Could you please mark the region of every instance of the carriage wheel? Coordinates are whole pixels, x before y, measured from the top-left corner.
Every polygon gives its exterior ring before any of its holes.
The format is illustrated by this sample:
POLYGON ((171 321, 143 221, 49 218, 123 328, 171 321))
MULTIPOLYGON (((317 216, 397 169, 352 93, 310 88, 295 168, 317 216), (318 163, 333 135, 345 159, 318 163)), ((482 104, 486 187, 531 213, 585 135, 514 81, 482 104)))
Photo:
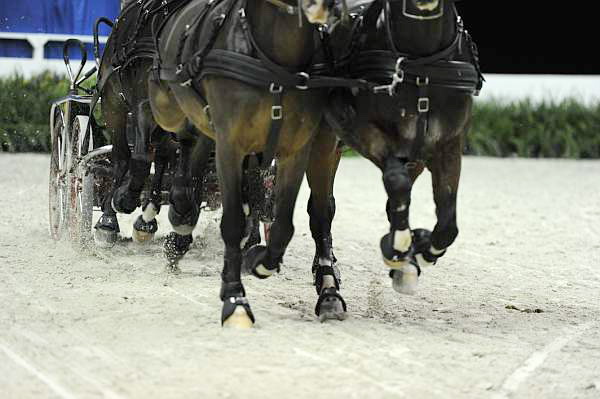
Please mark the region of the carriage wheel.
POLYGON ((65 124, 61 112, 56 112, 52 135, 51 155, 49 179, 49 223, 50 233, 53 239, 58 240, 62 237, 65 229, 67 219, 68 207, 66 159, 65 124))
MULTIPOLYGON (((92 226, 94 194, 94 176, 88 169, 87 165, 81 165, 76 161, 73 168, 73 173, 69 180, 69 201, 70 209, 68 221, 70 238, 73 243, 81 247, 87 246, 92 241, 92 226)), ((74 118, 71 129, 72 145, 72 159, 77 160, 79 155, 79 143, 89 124, 89 117, 79 115, 74 118)))

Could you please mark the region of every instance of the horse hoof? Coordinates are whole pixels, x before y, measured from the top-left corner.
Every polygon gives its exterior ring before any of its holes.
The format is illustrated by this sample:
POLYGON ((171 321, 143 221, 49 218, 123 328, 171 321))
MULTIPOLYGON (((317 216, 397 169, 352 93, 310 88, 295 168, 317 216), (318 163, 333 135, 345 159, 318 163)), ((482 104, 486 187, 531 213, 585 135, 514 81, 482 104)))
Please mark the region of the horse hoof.
POLYGON ((101 228, 96 228, 94 231, 94 242, 96 246, 100 248, 109 249, 113 247, 116 243, 118 238, 118 234, 116 231, 103 229, 101 228))
POLYGON ((154 235, 158 229, 158 225, 155 219, 149 222, 145 222, 141 214, 136 220, 133 226, 132 235, 133 241, 140 244, 145 243, 151 241, 154 237, 154 235))
POLYGON ((260 279, 265 279, 271 276, 276 272, 278 272, 279 267, 272 268, 268 267, 268 250, 266 246, 256 245, 245 252, 242 268, 246 272, 244 273, 251 274, 260 279))
POLYGON ((223 321, 222 326, 223 328, 238 329, 249 329, 253 327, 253 322, 246 312, 243 306, 236 306, 234 312, 227 319, 223 321))
POLYGON ((255 320, 249 304, 245 297, 229 297, 224 300, 223 304, 221 321, 222 319, 222 326, 225 328, 244 329, 248 329, 253 327, 255 320))
POLYGON ((344 320, 347 316, 347 308, 344 300, 337 290, 333 287, 329 288, 324 288, 316 304, 315 312, 321 322, 328 320, 344 320))
POLYGON ((150 233, 133 229, 132 232, 132 238, 135 243, 142 244, 146 243, 154 239, 154 233, 150 233))
POLYGON ((402 294, 409 295, 413 295, 416 293, 418 286, 419 271, 417 267, 413 264, 409 263, 401 269, 391 270, 390 272, 390 276, 392 279, 392 286, 395 291, 402 294))

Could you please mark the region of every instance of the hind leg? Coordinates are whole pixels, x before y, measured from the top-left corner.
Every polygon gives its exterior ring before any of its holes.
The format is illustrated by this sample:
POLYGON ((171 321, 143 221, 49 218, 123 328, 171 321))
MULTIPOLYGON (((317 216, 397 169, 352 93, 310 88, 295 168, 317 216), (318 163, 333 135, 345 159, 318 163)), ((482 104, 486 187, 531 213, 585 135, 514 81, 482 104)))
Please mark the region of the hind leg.
POLYGON ((315 309, 315 313, 321 320, 332 319, 344 319, 346 314, 346 304, 339 292, 340 286, 340 275, 336 265, 336 259, 333 253, 331 226, 335 211, 335 200, 333 196, 333 184, 337 168, 342 153, 337 148, 338 142, 337 138, 329 129, 323 128, 316 137, 312 146, 310 158, 306 173, 311 192, 311 196, 308 203, 308 212, 310 216, 310 228, 316 247, 316 251, 312 268, 318 299, 315 309))
POLYGON ((306 144, 301 150, 294 154, 278 160, 278 165, 276 181, 276 218, 271 227, 267 246, 259 245, 250 248, 245 256, 244 263, 245 270, 262 279, 269 277, 280 269, 285 251, 294 233, 293 214, 298 192, 307 166, 310 149, 310 144, 306 144))
POLYGON ((179 272, 177 264, 189 249, 193 240, 192 233, 197 223, 201 210, 201 194, 203 181, 211 151, 214 149, 214 141, 191 128, 188 132, 181 134, 180 147, 180 156, 176 175, 171 188, 169 198, 169 219, 174 231, 167 236, 164 247, 165 255, 168 261, 168 269, 173 272, 179 272))
POLYGON ((158 228, 158 224, 155 217, 160 213, 162 200, 161 196, 164 176, 170 164, 174 149, 172 148, 170 135, 156 126, 153 140, 155 149, 154 152, 154 175, 152 179, 149 196, 145 198, 142 204, 142 215, 138 216, 133 226, 132 237, 135 242, 142 243, 152 240, 158 228))
POLYGON ((140 204, 140 196, 150 172, 151 165, 150 152, 149 148, 151 133, 157 128, 152 116, 148 100, 139 103, 134 113, 128 113, 127 118, 127 128, 128 142, 133 143, 133 150, 131 154, 128 171, 120 186, 115 189, 112 201, 112 206, 117 212, 131 214, 140 204))
POLYGON ((127 172, 131 155, 129 148, 126 134, 127 124, 127 114, 124 110, 125 104, 120 101, 118 97, 107 95, 103 105, 105 110, 104 114, 111 137, 112 149, 111 156, 112 176, 110 189, 106 192, 101 200, 102 215, 97 222, 94 228, 94 240, 97 246, 107 248, 111 247, 116 243, 119 231, 120 231, 116 212, 112 206, 112 199, 114 191, 122 182, 127 172))
POLYGON ((432 174, 432 182, 437 220, 434 230, 430 233, 425 230, 415 230, 415 253, 420 266, 434 265, 438 259, 445 254, 446 250, 455 240, 458 235, 458 230, 456 218, 456 202, 461 170, 462 136, 459 136, 443 146, 438 150, 429 167, 432 174))

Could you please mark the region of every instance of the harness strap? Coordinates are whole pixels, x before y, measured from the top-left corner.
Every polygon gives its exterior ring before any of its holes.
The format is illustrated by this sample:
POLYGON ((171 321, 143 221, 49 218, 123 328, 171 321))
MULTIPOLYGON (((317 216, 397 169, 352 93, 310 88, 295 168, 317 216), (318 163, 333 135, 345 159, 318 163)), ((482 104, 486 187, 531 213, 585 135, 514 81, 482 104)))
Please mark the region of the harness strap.
POLYGON ((417 123, 416 136, 411 148, 410 157, 411 162, 421 159, 421 153, 424 146, 425 138, 429 125, 430 100, 428 96, 429 78, 425 77, 423 80, 419 79, 417 81, 418 92, 417 109, 418 116, 417 117, 417 123))
POLYGON ((263 154, 261 165, 264 169, 270 167, 276 155, 276 151, 279 140, 279 136, 283 123, 283 87, 272 83, 270 87, 270 92, 273 98, 273 104, 271 108, 271 121, 266 144, 263 154))

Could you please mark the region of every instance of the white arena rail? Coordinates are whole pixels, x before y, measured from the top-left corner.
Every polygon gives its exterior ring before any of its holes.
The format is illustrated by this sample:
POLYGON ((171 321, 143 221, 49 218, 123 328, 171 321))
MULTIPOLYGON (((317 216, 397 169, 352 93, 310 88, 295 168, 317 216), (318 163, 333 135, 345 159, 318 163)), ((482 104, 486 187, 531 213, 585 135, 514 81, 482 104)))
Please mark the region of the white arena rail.
MULTIPOLYGON (((58 59, 48 59, 44 58, 44 47, 49 42, 64 42, 71 38, 78 39, 85 43, 93 43, 93 36, 60 34, 24 33, 0 32, 0 40, 4 39, 23 40, 29 42, 33 49, 33 58, 25 58, 0 57, 0 76, 12 75, 16 72, 28 77, 46 70, 62 74, 66 74, 66 70, 62 58, 58 59)), ((93 54, 88 54, 88 60, 93 66, 94 60, 93 54)), ((99 39, 101 43, 106 43, 107 37, 101 36, 99 39)))

